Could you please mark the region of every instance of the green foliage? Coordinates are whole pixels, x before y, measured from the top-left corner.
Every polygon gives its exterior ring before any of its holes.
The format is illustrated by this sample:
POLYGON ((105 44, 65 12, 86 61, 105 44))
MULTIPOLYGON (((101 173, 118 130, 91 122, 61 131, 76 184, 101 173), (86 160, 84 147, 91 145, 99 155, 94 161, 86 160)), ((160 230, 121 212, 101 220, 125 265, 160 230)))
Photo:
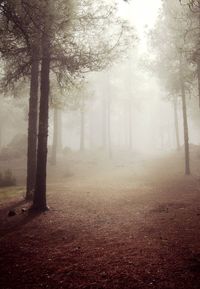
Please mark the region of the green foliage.
POLYGON ((7 170, 3 173, 0 173, 0 187, 4 187, 15 186, 16 184, 16 179, 13 175, 11 170, 7 169, 9 170, 7 170))

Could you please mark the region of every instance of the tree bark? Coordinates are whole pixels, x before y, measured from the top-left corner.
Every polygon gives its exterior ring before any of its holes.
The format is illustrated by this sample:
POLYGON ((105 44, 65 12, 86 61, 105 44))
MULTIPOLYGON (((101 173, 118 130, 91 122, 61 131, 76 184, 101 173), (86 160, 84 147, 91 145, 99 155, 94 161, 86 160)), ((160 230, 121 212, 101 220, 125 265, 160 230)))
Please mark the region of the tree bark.
POLYGON ((2 125, 2 121, 0 124, 0 151, 2 148, 3 142, 2 137, 3 135, 2 130, 3 126, 2 125))
POLYGON ((35 184, 36 166, 36 162, 37 140, 37 136, 38 114, 38 91, 39 69, 39 52, 37 48, 33 46, 32 53, 31 76, 30 92, 29 105, 28 131, 28 137, 27 160, 27 169, 26 192, 26 200, 29 200, 33 198, 33 193, 35 184))
MULTIPOLYGON (((198 31, 199 36, 198 34, 198 53, 196 61, 197 61, 197 74, 198 88, 199 104, 199 109, 200 107, 200 61, 199 54, 200 38, 200 12, 198 15, 199 28, 198 31)), ((198 1, 198 5, 200 9, 200 4, 198 1)))
POLYGON ((33 202, 33 209, 37 210, 42 211, 47 209, 46 196, 46 177, 47 155, 48 128, 49 101, 49 85, 50 79, 49 81, 50 67, 50 45, 48 33, 44 30, 42 37, 42 53, 41 74, 40 101, 39 124, 38 142, 37 155, 37 163, 36 180, 34 197, 33 202))
POLYGON ((198 85, 198 89, 199 103, 199 108, 200 106, 200 61, 198 58, 197 65, 197 75, 198 85))
POLYGON ((180 148, 180 144, 179 129, 178 113, 177 108, 177 98, 175 95, 173 99, 174 116, 174 118, 175 131, 176 139, 177 149, 179 152, 180 148))
POLYGON ((186 97, 184 81, 183 76, 183 69, 182 56, 182 52, 180 55, 180 83, 181 89, 182 105, 183 119, 184 137, 185 156, 185 174, 188 175, 190 174, 190 163, 189 148, 189 144, 188 129, 187 114, 186 97))

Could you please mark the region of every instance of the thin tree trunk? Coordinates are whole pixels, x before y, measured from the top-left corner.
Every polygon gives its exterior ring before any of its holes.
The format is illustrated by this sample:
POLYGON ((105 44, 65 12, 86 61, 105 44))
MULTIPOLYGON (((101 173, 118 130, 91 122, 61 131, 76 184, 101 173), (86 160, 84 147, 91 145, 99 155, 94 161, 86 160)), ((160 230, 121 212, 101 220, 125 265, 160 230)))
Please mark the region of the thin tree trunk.
POLYGON ((177 149, 179 152, 180 148, 180 144, 179 131, 179 123, 178 118, 177 103, 177 98, 175 95, 173 99, 174 116, 174 118, 175 131, 176 139, 177 149))
MULTIPOLYGON (((197 56, 197 74, 198 88, 199 104, 199 109, 200 107, 200 59, 198 54, 197 56)), ((199 34, 198 37, 199 41, 198 39, 198 49, 200 46, 200 12, 198 16, 199 25, 198 34, 199 34)), ((200 4, 198 1, 198 5, 200 9, 200 4)))
POLYGON ((57 159, 58 140, 59 121, 58 120, 58 110, 55 106, 54 110, 53 123, 53 142, 52 146, 51 163, 52 165, 56 165, 57 159))
POLYGON ((48 124, 49 102, 49 90, 50 58, 50 45, 48 35, 45 30, 42 36, 42 52, 41 75, 41 85, 40 89, 41 94, 40 99, 39 125, 38 141, 37 156, 37 163, 36 180, 34 197, 33 202, 33 209, 37 210, 42 211, 47 209, 46 196, 46 176, 47 156, 47 152, 48 130, 48 124))
POLYGON ((32 51, 32 56, 31 75, 30 94, 29 103, 29 107, 28 130, 28 137, 27 160, 27 169, 26 192, 26 200, 29 200, 33 198, 33 193, 35 184, 36 166, 36 162, 37 140, 37 135, 38 113, 38 91, 39 69, 39 52, 38 50, 35 46, 32 51))
POLYGON ((198 89, 199 103, 199 108, 200 106, 200 61, 198 58, 197 65, 197 75, 198 85, 198 89))
POLYGON ((1 149, 3 144, 2 135, 3 137, 2 128, 2 121, 0 124, 0 151, 1 149))
POLYGON ((187 113, 186 98, 184 81, 183 76, 183 67, 182 58, 182 54, 180 54, 180 81, 181 89, 182 105, 183 119, 184 137, 185 156, 185 174, 188 175, 190 174, 190 165, 189 148, 189 143, 188 130, 187 113))

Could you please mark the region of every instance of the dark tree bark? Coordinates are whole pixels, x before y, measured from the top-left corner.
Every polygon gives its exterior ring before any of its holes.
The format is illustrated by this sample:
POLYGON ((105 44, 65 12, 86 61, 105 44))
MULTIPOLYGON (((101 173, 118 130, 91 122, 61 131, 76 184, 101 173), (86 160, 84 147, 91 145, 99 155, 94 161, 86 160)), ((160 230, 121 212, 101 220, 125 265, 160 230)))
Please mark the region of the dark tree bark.
POLYGON ((49 99, 49 85, 50 63, 50 45, 48 33, 43 32, 42 39, 42 52, 41 75, 41 81, 40 94, 41 92, 40 100, 39 123, 38 143, 37 154, 37 161, 36 180, 34 196, 33 201, 33 209, 37 210, 42 211, 47 209, 46 196, 46 176, 47 154, 48 128, 49 99))
POLYGON ((182 54, 180 54, 180 83, 181 89, 182 105, 183 119, 184 137, 185 156, 185 174, 188 175, 190 174, 190 163, 189 148, 189 144, 188 129, 187 114, 186 97, 184 80, 183 75, 183 67, 182 58, 182 54))
POLYGON ((28 137, 27 160, 27 169, 26 192, 26 200, 29 200, 33 198, 33 193, 35 184, 36 166, 36 162, 37 140, 37 135, 38 113, 38 90, 39 68, 39 53, 37 47, 32 48, 32 55, 31 78, 30 90, 29 107, 28 130, 28 137))
POLYGON ((174 116, 174 118, 175 131, 176 139, 177 149, 179 152, 180 148, 180 144, 179 129, 178 113, 177 108, 177 98, 175 95, 173 99, 174 116))

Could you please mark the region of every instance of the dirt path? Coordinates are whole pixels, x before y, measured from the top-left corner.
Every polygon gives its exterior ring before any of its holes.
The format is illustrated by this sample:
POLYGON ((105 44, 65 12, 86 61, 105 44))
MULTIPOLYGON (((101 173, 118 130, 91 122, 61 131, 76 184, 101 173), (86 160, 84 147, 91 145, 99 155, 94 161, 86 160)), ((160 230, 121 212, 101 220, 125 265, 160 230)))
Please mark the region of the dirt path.
POLYGON ((79 173, 67 178, 64 172, 56 181, 49 178, 49 201, 50 211, 39 215, 34 215, 27 212, 21 214, 21 208, 27 206, 21 199, 3 205, 1 211, 0 246, 1 250, 0 259, 0 289, 33 289, 48 288, 52 289, 73 288, 97 288, 170 289, 195 289, 200 288, 200 198, 199 181, 198 176, 184 177, 181 170, 180 159, 174 167, 174 157, 159 160, 138 161, 138 163, 120 164, 112 164, 103 169, 97 165, 83 166, 79 173), (12 204, 16 208, 18 215, 12 218, 7 218, 7 210, 12 204))

